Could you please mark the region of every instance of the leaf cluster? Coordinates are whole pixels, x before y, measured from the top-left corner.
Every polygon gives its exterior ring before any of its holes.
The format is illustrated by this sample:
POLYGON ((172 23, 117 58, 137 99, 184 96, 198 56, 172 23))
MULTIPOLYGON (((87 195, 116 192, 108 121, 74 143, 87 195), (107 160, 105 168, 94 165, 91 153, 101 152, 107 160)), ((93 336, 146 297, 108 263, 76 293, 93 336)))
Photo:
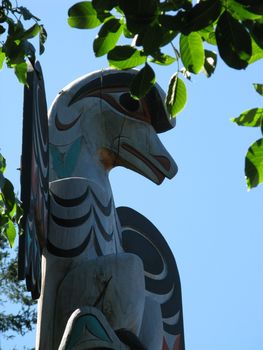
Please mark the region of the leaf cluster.
POLYGON ((263 57, 263 11, 261 0, 252 1, 248 0, 204 0, 196 2, 189 0, 132 0, 94 0, 78 2, 68 10, 68 22, 71 27, 82 29, 100 28, 93 44, 93 49, 96 57, 106 55, 110 66, 119 69, 129 69, 143 65, 131 85, 131 92, 134 97, 140 98, 149 91, 155 79, 155 74, 152 64, 166 65, 177 64, 176 73, 172 76, 168 90, 167 109, 175 117, 183 108, 187 100, 186 88, 183 80, 179 77, 179 73, 190 80, 191 74, 203 72, 210 78, 216 68, 217 56, 215 52, 205 47, 212 45, 217 46, 220 56, 227 65, 235 69, 244 69, 251 63, 263 57), (118 41, 122 36, 131 42, 125 45, 118 45, 118 41), (173 55, 168 55, 166 51, 168 43, 172 46, 173 55), (178 37, 178 47, 173 43, 178 37), (179 63, 183 65, 181 69, 179 63))
POLYGON ((40 23, 40 19, 31 13, 26 7, 14 5, 10 0, 2 0, 0 7, 0 71, 2 68, 5 61, 8 68, 13 68, 18 79, 21 83, 26 84, 26 80, 27 68, 26 59, 29 59, 33 63, 35 62, 36 50, 30 40, 38 36, 39 38, 39 52, 41 55, 44 51, 44 46, 47 36, 44 26, 40 23), (30 23, 30 27, 25 27, 25 22, 30 23))
POLYGON ((16 255, 13 259, 10 255, 10 250, 7 246, 7 242, 0 235, 0 291, 1 289, 0 298, 0 305, 1 309, 0 314, 0 332, 9 337, 10 332, 15 332, 23 335, 28 331, 32 330, 36 322, 37 315, 35 305, 36 302, 32 300, 30 295, 26 290, 25 282, 18 281, 17 276, 17 259, 16 255), (16 310, 12 313, 7 311, 6 304, 7 302, 12 304, 16 310))
MULTIPOLYGON (((263 182, 263 137, 261 137, 250 146, 247 152, 245 159, 245 173, 248 190, 259 185, 259 184, 263 182)), ((263 134, 263 108, 253 108, 243 112, 236 118, 230 120, 240 126, 255 127, 260 128, 262 136, 263 134)), ((255 90, 263 97, 263 84, 254 84, 255 90)))
POLYGON ((22 216, 22 211, 21 204, 15 194, 13 185, 4 175, 6 167, 6 162, 1 153, 0 156, 0 239, 6 238, 8 241, 11 247, 13 247, 16 236, 16 228, 20 227, 20 223, 22 216))

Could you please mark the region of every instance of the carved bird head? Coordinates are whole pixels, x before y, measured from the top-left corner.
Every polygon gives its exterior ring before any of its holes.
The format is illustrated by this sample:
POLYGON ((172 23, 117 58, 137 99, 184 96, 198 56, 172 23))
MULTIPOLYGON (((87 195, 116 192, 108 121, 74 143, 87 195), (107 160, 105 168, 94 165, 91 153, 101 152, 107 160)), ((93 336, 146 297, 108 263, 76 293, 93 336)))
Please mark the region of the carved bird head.
POLYGON ((137 100, 130 95, 129 86, 136 72, 135 70, 123 71, 108 69, 103 71, 99 71, 83 77, 70 84, 62 91, 53 104, 50 113, 50 140, 51 144, 60 146, 72 144, 79 137, 84 137, 88 152, 99 157, 100 161, 107 170, 119 165, 126 167, 137 172, 158 184, 162 182, 165 177, 171 178, 177 173, 177 167, 174 161, 161 142, 157 134, 168 130, 174 127, 175 121, 167 112, 164 101, 165 94, 158 84, 154 85, 144 98, 137 100))

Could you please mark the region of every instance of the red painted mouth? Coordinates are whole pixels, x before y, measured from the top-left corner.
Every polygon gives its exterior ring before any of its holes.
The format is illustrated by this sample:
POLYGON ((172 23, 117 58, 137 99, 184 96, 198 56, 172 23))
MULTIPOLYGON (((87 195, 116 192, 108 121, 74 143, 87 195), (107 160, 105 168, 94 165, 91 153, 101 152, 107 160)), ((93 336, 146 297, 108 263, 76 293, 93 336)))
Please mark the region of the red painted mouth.
MULTIPOLYGON (((138 151, 127 143, 122 143, 121 145, 123 149, 124 149, 135 156, 139 159, 145 164, 147 165, 147 167, 151 169, 151 170, 156 176, 158 180, 158 184, 161 184, 163 181, 165 177, 165 175, 148 159, 144 156, 138 151)), ((170 163, 168 159, 162 156, 153 156, 164 168, 165 170, 169 170, 170 168, 170 163), (167 169, 168 167, 168 162, 169 164, 169 169, 167 169)))

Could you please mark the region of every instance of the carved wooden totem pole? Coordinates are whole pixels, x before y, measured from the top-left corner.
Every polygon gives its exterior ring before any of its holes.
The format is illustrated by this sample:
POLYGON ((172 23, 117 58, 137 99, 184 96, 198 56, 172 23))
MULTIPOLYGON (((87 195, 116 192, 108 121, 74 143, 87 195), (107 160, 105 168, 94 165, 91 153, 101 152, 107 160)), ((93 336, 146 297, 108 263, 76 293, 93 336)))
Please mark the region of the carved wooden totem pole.
POLYGON ((33 298, 39 298, 36 350, 119 349, 184 350, 183 318, 179 275, 173 255, 162 235, 148 220, 134 210, 125 207, 115 208, 108 176, 110 170, 116 166, 123 166, 139 173, 157 184, 161 184, 165 177, 171 178, 177 173, 177 166, 158 138, 157 133, 164 132, 174 127, 174 120, 167 114, 163 99, 163 92, 157 83, 141 101, 132 99, 129 92, 129 85, 136 71, 131 70, 122 72, 111 69, 91 73, 76 80, 64 88, 55 99, 49 111, 48 122, 43 79, 40 66, 37 62, 30 70, 28 76, 29 88, 25 88, 21 186, 21 195, 24 207, 24 233, 20 236, 19 257, 19 278, 25 278, 33 298))

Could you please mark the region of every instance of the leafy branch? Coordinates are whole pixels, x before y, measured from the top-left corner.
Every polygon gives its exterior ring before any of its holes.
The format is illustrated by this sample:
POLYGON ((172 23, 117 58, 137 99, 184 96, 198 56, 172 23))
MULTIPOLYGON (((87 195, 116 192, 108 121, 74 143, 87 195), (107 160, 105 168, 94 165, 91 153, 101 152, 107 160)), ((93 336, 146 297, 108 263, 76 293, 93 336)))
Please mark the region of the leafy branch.
POLYGON ((47 36, 46 30, 42 24, 40 24, 40 19, 34 15, 26 8, 22 6, 12 5, 12 2, 8 0, 2 0, 0 8, 0 71, 3 67, 4 62, 6 62, 7 67, 13 69, 18 79, 21 83, 26 84, 27 65, 26 60, 30 60, 32 64, 35 62, 36 51, 30 40, 38 36, 39 38, 39 52, 41 55, 44 51, 44 46, 47 36), (30 22, 31 25, 27 28, 24 26, 26 22, 30 22))
MULTIPOLYGON (((258 185, 263 182, 263 138, 260 138, 251 145, 248 150, 245 159, 245 173, 248 190, 258 185)), ((236 118, 230 120, 240 126, 255 127, 259 127, 263 136, 263 108, 254 108, 243 112, 236 118)), ((263 97, 263 84, 254 84, 255 90, 263 97)))
MULTIPOLYGON (((244 69, 251 63, 263 57, 263 46, 262 35, 263 31, 262 8, 258 1, 252 2, 248 0, 203 0, 194 5, 192 0, 167 0, 163 1, 153 0, 144 1, 140 0, 129 1, 125 0, 94 0, 78 2, 68 10, 68 22, 71 27, 82 29, 100 28, 92 46, 96 57, 106 55, 110 66, 119 69, 130 69, 136 67, 143 66, 131 86, 131 92, 133 96, 139 98, 150 90, 155 74, 152 64, 170 65, 177 61, 176 77, 180 74, 188 78, 192 74, 204 72, 208 78, 214 73, 217 61, 217 53, 204 47, 213 45, 218 47, 219 54, 226 64, 235 69, 244 69), (169 43, 173 46, 175 55, 171 56, 167 53, 169 43), (131 42, 124 45, 116 45, 121 37, 131 42), (182 62, 183 68, 179 69, 178 60, 182 62), (179 44, 179 48, 174 43, 175 38, 179 44)), ((167 96, 174 96, 173 101, 167 99, 167 107, 174 117, 183 109, 186 102, 186 88, 183 80, 174 79, 174 74, 170 81, 167 96), (175 103, 181 107, 174 107, 175 103)))
MULTIPOLYGON (((78 2, 68 10, 68 22, 71 27, 82 29, 100 28, 96 37, 93 42, 93 49, 96 57, 106 55, 110 66, 119 70, 141 67, 130 86, 132 97, 140 98, 147 93, 155 81, 154 64, 168 66, 177 63, 168 87, 166 102, 167 109, 174 118, 183 110, 187 100, 187 91, 184 78, 189 80, 192 74, 198 74, 202 72, 209 78, 215 71, 217 63, 217 53, 211 47, 217 48, 221 58, 229 67, 240 70, 258 60, 263 58, 263 8, 262 1, 240 0, 203 0, 196 2, 189 0, 132 0, 94 0, 78 2), (120 38, 125 38, 126 45, 117 45, 120 38), (171 45, 173 54, 169 54, 171 45)), ((263 181, 263 139, 260 139, 250 147, 246 156, 245 169, 247 184, 249 189, 256 186, 263 181)), ((254 113, 250 111, 233 121, 240 125, 255 126, 245 122, 254 113)), ((262 125, 262 109, 255 109, 253 123, 262 125)))
POLYGON ((11 182, 6 178, 5 178, 4 174, 6 167, 6 162, 3 156, 0 153, 0 240, 4 236, 8 241, 11 247, 13 247, 16 236, 16 229, 19 227, 22 216, 22 211, 21 204, 14 192, 14 188, 11 182))

